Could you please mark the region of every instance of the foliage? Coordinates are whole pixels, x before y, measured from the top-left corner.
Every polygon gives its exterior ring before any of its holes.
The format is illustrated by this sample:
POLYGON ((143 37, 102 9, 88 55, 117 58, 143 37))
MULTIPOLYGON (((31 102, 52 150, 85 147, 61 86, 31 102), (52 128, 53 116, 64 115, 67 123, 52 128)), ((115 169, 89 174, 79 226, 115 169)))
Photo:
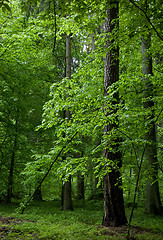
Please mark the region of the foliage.
MULTIPOLYGON (((108 89, 109 95, 105 98, 103 83, 104 75, 105 41, 104 26, 105 12, 108 1, 80 1, 72 0, 70 5, 67 0, 57 1, 0 1, 0 45, 1 49, 0 60, 0 200, 6 200, 12 157, 14 152, 15 158, 13 180, 13 195, 14 201, 21 200, 30 196, 46 173, 57 154, 77 131, 77 136, 73 140, 65 149, 54 165, 41 187, 44 200, 61 199, 61 190, 63 182, 67 181, 69 174, 72 178, 73 199, 76 199, 77 175, 79 171, 85 176, 85 192, 86 199, 93 195, 97 190, 94 186, 97 179, 99 189, 101 187, 104 175, 117 165, 111 159, 107 160, 103 158, 104 140, 108 142, 107 147, 113 150, 116 136, 121 138, 120 148, 123 155, 122 177, 125 200, 131 202, 133 197, 140 161, 147 142, 145 135, 148 131, 152 120, 157 124, 157 137, 159 168, 159 174, 158 178, 161 189, 163 180, 162 136, 163 98, 162 69, 162 40, 158 35, 161 31, 161 1, 134 1, 139 7, 135 7, 132 1, 120 1, 120 13, 119 17, 120 27, 109 39, 117 39, 107 50, 111 50, 113 46, 119 44, 120 48, 120 80, 108 89), (143 34, 151 32, 152 42, 149 52, 153 59, 153 75, 147 78, 152 84, 154 94, 149 97, 154 103, 154 108, 144 109, 143 104, 150 99, 143 97, 146 84, 142 79, 141 39, 143 34), (65 34, 71 34, 72 50, 72 79, 65 78, 65 34), (103 126, 114 122, 119 119, 119 128, 108 133, 105 140, 103 136, 103 126), (119 92, 120 102, 117 113, 113 113, 116 106, 114 96, 115 92, 119 92), (71 113, 71 118, 68 122, 64 114, 68 109, 71 113), (147 2, 150 10, 145 14, 141 11, 146 9, 147 2), (104 108, 108 108, 108 117, 104 113, 104 108), (154 112, 154 119, 148 119, 152 112, 154 112)), ((58 214, 53 216, 47 216, 50 226, 48 229, 44 220, 46 212, 36 226, 32 223, 24 223, 24 230, 28 232, 30 225, 45 239, 56 234, 56 238, 76 239, 87 232, 86 239, 107 239, 103 236, 96 236, 97 231, 92 224, 99 224, 102 214, 96 211, 92 217, 84 211, 62 214, 57 209, 52 210, 58 214), (82 221, 82 217, 86 219, 84 224, 82 221)), ((140 205, 144 205, 144 186, 151 173, 147 169, 147 163, 144 157, 139 185, 138 200, 140 205)), ((141 210, 141 225, 146 218, 141 210)), ((34 205, 33 210, 37 217, 38 208, 34 205)), ((150 220, 154 224, 155 217, 150 220)), ((135 214, 140 214, 137 210, 135 214)))
MULTIPOLYGON (((126 233, 121 228, 120 232, 117 228, 117 232, 115 233, 114 229, 110 229, 108 232, 106 228, 100 228, 101 222, 99 221, 102 216, 102 202, 86 202, 85 208, 78 208, 73 212, 68 211, 63 213, 58 206, 58 202, 54 201, 50 202, 33 202, 28 208, 27 212, 23 216, 15 213, 13 213, 16 206, 8 206, 7 209, 4 205, 0 205, 0 215, 5 217, 12 218, 7 224, 3 222, 3 228, 6 227, 7 228, 6 232, 7 232, 5 239, 19 239, 17 238, 26 239, 116 239, 125 239, 126 233), (92 210, 92 203, 96 206, 92 210)), ((156 238, 161 240, 162 236, 162 219, 159 217, 147 216, 143 213, 140 207, 135 214, 135 218, 133 223, 137 228, 137 231, 134 235, 136 239, 152 239, 156 238), (137 227, 141 226, 143 229, 137 227)), ((0 233, 3 234, 3 231, 0 233)))

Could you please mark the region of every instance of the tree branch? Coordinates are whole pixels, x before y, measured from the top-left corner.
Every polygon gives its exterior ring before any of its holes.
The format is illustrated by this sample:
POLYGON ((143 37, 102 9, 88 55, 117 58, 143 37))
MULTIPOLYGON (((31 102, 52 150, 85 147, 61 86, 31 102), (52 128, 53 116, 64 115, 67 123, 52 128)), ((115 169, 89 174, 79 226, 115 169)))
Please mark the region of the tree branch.
MULTIPOLYGON (((145 143, 142 154, 139 166, 138 167, 138 171, 136 183, 134 195, 133 204, 129 219, 128 226, 128 230, 127 239, 129 240, 130 238, 130 232, 132 217, 133 217, 134 207, 136 202, 136 198, 138 190, 139 183, 140 179, 141 170, 142 168, 144 155, 146 150, 147 144, 148 139, 149 139, 150 134, 151 130, 148 134, 146 143, 145 143)), ((154 122, 156 124, 163 110, 163 108, 162 108, 156 118, 154 122)))
POLYGON ((146 12, 147 11, 145 11, 132 0, 129 0, 130 4, 131 3, 142 12, 145 16, 148 22, 149 22, 153 29, 156 33, 159 38, 163 41, 163 38, 162 37, 157 30, 151 21, 146 12))
POLYGON ((45 179, 48 175, 52 168, 54 164, 57 160, 61 154, 64 149, 67 148, 67 145, 72 142, 72 141, 77 134, 78 132, 77 130, 73 136, 72 136, 70 140, 69 139, 67 143, 66 141, 66 143, 61 149, 51 164, 48 170, 38 185, 34 192, 29 198, 23 205, 21 208, 20 206, 21 214, 23 214, 25 209, 30 202, 33 198, 36 192, 41 186, 41 185, 45 179))

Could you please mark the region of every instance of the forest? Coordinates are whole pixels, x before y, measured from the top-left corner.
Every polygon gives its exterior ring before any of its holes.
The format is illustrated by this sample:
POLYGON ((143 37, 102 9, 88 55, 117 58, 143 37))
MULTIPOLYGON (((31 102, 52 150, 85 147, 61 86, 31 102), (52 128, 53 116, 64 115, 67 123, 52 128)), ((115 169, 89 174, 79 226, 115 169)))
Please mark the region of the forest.
POLYGON ((123 239, 138 240, 163 240, 163 232, 163 96, 162 66, 163 62, 162 7, 161 0, 6 0, 0 0, 0 239, 11 240, 57 239, 74 240, 119 240, 123 239))

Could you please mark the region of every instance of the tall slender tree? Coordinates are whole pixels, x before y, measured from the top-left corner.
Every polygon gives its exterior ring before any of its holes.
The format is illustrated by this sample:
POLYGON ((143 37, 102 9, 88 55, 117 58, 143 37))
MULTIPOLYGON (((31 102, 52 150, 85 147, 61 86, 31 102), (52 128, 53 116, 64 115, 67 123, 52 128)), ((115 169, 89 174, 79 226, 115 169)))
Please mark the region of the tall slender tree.
POLYGON ((7 203, 11 203, 13 192, 13 178, 14 174, 15 160, 16 151, 17 147, 18 137, 18 119, 16 119, 15 126, 15 134, 13 144, 13 149, 11 155, 10 169, 9 173, 8 182, 7 197, 7 203))
MULTIPOLYGON (((64 184, 63 189, 63 210, 73 210, 72 200, 71 191, 71 175, 70 175, 67 180, 64 184)), ((71 39, 70 35, 67 35, 66 38, 66 76, 69 80, 71 77, 71 39)), ((70 119, 70 111, 68 110, 66 110, 66 116, 68 122, 70 119)))
MULTIPOLYGON (((121 139, 116 135, 116 131, 119 126, 117 113, 118 109, 119 99, 119 94, 116 90, 113 97, 112 108, 108 108, 106 102, 105 111, 105 116, 109 118, 110 114, 114 115, 114 119, 112 122, 105 125, 104 129, 105 147, 103 153, 104 158, 108 161, 113 163, 110 171, 105 175, 104 180, 104 207, 103 226, 119 226, 125 224, 127 221, 125 214, 123 195, 122 184, 120 172, 120 168, 122 167, 122 155, 119 149, 121 139), (111 136, 112 143, 106 139, 111 136)), ((118 32, 119 24, 119 1, 113 0, 115 1, 108 1, 109 6, 106 11, 105 23, 106 43, 106 52, 104 72, 104 96, 107 97, 109 93, 108 88, 119 81, 119 47, 114 35, 117 30, 118 32)))

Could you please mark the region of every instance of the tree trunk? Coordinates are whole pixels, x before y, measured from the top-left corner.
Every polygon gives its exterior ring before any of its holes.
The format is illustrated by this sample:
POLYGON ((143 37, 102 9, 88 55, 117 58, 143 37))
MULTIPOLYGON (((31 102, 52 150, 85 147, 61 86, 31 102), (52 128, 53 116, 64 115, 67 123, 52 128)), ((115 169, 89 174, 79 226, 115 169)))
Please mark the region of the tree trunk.
MULTIPOLYGON (((117 130, 119 126, 118 121, 116 114, 118 109, 119 98, 119 94, 117 91, 114 95, 114 99, 112 103, 113 105, 113 109, 109 109, 105 105, 105 117, 109 116, 110 112, 115 115, 115 121, 111 124, 105 125, 104 129, 104 133, 105 147, 103 153, 104 158, 111 161, 116 164, 112 167, 112 171, 107 173, 104 178, 104 207, 103 226, 118 226, 126 224, 127 220, 125 214, 123 195, 122 184, 120 173, 120 169, 122 165, 122 156, 119 150, 120 138, 114 135, 113 130, 117 130), (114 141, 111 147, 109 143, 111 142, 107 143, 107 135, 111 134, 112 131, 112 139, 114 141)), ((108 96, 108 87, 110 86, 119 80, 119 47, 115 39, 110 40, 108 33, 111 34, 118 30, 119 25, 118 18, 119 11, 118 10, 118 4, 115 0, 112 5, 106 11, 105 25, 106 41, 106 51, 105 64, 104 87, 104 96, 108 96), (108 51, 109 46, 112 48, 108 51)))
MULTIPOLYGON (((73 210, 72 200, 71 191, 71 174, 68 179, 64 184, 63 192, 64 190, 63 197, 63 210, 73 210)), ((66 38, 66 76, 69 80, 71 77, 71 40, 70 35, 67 35, 66 38)), ((66 116, 68 122, 70 119, 70 111, 68 110, 66 112, 66 116)))
POLYGON ((42 197, 41 186, 35 191, 33 198, 33 200, 40 201, 42 201, 42 197))
POLYGON ((73 210, 72 200, 71 193, 71 174, 68 179, 64 184, 63 189, 64 192, 63 197, 63 210, 73 210))
POLYGON ((13 149, 12 153, 11 158, 10 170, 8 180, 7 198, 7 203, 11 203, 12 196, 13 186, 13 178, 14 168, 15 160, 15 156, 17 145, 17 136, 18 132, 17 128, 18 122, 16 119, 15 128, 15 135, 13 149))
POLYGON ((149 123, 147 127, 146 135, 146 139, 147 143, 145 155, 147 162, 148 175, 149 177, 146 184, 146 202, 145 204, 146 212, 150 214, 159 214, 161 209, 161 203, 159 190, 158 177, 158 168, 157 147, 156 130, 156 126, 154 120, 154 103, 153 99, 152 99, 154 95, 153 90, 153 85, 150 79, 150 76, 152 76, 152 58, 150 53, 149 53, 151 45, 151 37, 149 33, 146 33, 142 38, 142 71, 144 76, 143 80, 145 84, 144 97, 145 98, 144 105, 144 109, 146 110, 147 114, 147 119, 146 119, 149 123))
POLYGON ((84 175, 81 175, 80 171, 79 173, 78 171, 77 178, 77 199, 83 199, 84 201, 84 175))

